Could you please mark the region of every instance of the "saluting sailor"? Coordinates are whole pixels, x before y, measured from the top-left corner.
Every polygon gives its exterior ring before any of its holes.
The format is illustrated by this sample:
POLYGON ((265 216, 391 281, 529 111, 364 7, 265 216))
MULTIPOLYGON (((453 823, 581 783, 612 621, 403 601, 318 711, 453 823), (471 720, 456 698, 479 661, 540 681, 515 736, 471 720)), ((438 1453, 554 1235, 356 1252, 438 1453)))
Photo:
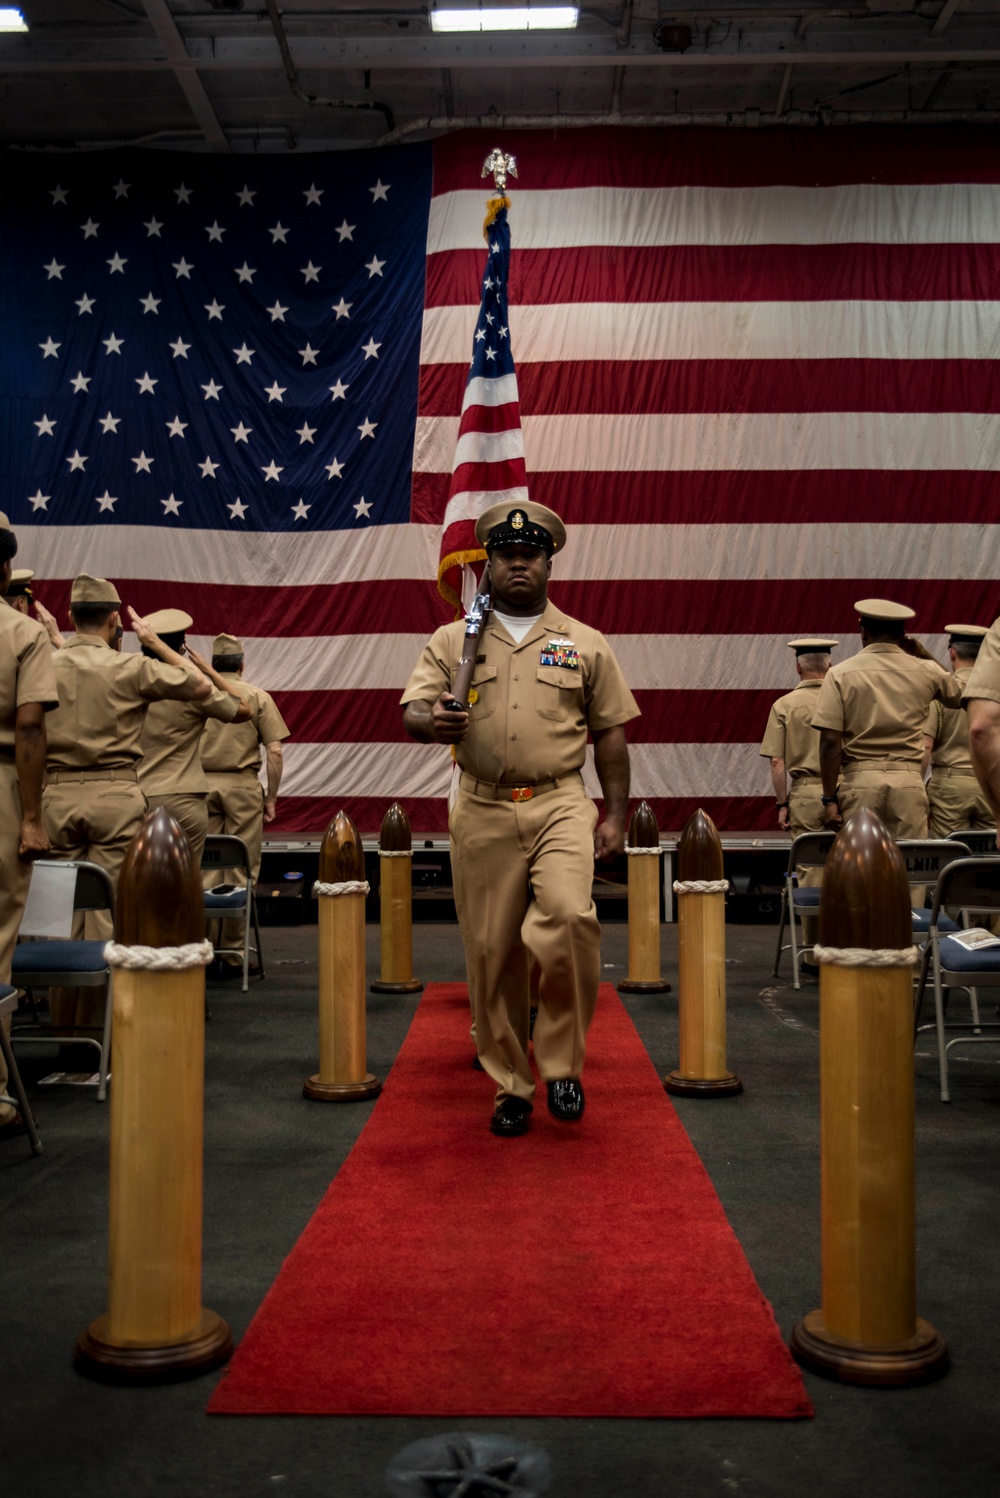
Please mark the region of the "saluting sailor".
POLYGON ((599 632, 565 614, 546 598, 552 555, 566 544, 560 516, 540 504, 494 505, 477 522, 476 537, 489 556, 494 608, 480 640, 467 712, 454 711, 450 691, 462 653, 465 626, 460 621, 439 628, 428 643, 403 694, 405 728, 417 741, 453 744, 461 776, 450 820, 453 879, 480 1060, 498 1086, 490 1128, 501 1137, 525 1133, 536 1087, 529 1061, 529 954, 539 972, 534 1048, 538 1070, 547 1087, 549 1108, 557 1118, 573 1122, 584 1112, 581 1076, 600 975, 600 932, 592 896, 593 860, 617 856, 624 848, 630 765, 624 727, 639 711, 608 643, 599 632), (582 781, 588 733, 593 737, 595 767, 606 805, 601 823, 582 781))
POLYGON ((894 838, 920 839, 927 836, 928 799, 922 776, 923 728, 932 702, 955 708, 961 701, 962 683, 931 658, 920 658, 905 647, 915 645, 905 635, 906 622, 915 617, 913 609, 889 600, 867 599, 855 603, 863 649, 832 668, 826 676, 813 717, 813 728, 819 730, 825 825, 836 828, 858 807, 864 806, 876 813, 894 838))

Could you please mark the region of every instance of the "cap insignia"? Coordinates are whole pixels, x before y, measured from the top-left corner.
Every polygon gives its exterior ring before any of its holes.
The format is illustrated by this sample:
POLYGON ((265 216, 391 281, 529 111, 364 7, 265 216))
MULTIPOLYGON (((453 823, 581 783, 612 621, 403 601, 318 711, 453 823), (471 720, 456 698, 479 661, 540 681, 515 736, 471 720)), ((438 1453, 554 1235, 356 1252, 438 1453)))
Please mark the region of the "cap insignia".
POLYGON ((522 512, 518 511, 514 511, 510 518, 510 523, 513 529, 519 530, 524 527, 525 522, 525 518, 522 512))

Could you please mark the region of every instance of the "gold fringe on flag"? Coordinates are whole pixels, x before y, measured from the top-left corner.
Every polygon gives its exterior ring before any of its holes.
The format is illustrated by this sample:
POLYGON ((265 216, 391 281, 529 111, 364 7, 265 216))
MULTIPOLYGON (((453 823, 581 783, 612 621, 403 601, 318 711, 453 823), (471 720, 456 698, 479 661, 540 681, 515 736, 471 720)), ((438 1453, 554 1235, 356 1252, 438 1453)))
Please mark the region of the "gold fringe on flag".
POLYGON ((486 560, 486 553, 484 549, 477 547, 469 550, 450 553, 439 561, 437 586, 439 594, 454 607, 456 620, 464 617, 464 609, 461 598, 445 580, 445 575, 452 567, 465 565, 486 560))
POLYGON ((488 238, 488 231, 501 212, 511 206, 511 200, 505 194, 491 198, 486 204, 486 215, 483 227, 484 238, 488 238))

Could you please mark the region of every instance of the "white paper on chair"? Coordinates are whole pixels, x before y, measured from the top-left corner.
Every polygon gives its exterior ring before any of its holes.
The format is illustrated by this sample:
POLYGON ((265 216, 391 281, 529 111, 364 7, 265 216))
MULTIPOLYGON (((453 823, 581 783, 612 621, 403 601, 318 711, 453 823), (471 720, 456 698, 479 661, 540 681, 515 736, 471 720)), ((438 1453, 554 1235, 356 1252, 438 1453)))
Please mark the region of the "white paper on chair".
POLYGON ((985 928, 970 928, 957 933, 952 933, 950 938, 968 950, 972 951, 995 946, 1000 946, 1000 938, 985 928))
POLYGON ((20 925, 20 935, 47 938, 69 938, 72 934, 73 912, 77 872, 74 866, 47 861, 40 861, 33 864, 27 900, 20 925))

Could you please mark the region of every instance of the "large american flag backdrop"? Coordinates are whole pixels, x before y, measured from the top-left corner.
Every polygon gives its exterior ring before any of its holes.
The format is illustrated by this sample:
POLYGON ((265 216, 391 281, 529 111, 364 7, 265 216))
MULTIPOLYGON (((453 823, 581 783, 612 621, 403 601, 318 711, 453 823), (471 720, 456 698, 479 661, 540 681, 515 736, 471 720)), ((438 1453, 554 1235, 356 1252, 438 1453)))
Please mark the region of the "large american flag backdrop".
POLYGON ((757 132, 598 130, 458 136, 392 151, 277 158, 128 153, 35 157, 5 166, 2 230, 2 494, 42 599, 61 617, 78 570, 110 576, 140 612, 172 604, 189 610, 202 646, 221 628, 245 637, 248 678, 272 690, 292 729, 277 833, 316 833, 341 805, 369 832, 398 798, 421 833, 445 828, 449 753, 405 740, 397 698, 428 632, 451 613, 436 591, 437 562, 484 266, 482 161, 495 144, 514 154, 510 336, 518 374, 530 495, 565 515, 571 540, 554 567, 553 598, 610 636, 644 713, 631 727, 634 794, 650 800, 663 830, 678 828, 699 804, 726 830, 771 826, 772 798, 758 747, 770 701, 794 681, 786 637, 830 632, 855 649, 853 599, 883 593, 913 604, 921 637, 942 657, 945 620, 991 621, 999 609, 1000 161, 994 132, 959 128, 757 132))

